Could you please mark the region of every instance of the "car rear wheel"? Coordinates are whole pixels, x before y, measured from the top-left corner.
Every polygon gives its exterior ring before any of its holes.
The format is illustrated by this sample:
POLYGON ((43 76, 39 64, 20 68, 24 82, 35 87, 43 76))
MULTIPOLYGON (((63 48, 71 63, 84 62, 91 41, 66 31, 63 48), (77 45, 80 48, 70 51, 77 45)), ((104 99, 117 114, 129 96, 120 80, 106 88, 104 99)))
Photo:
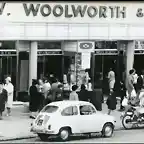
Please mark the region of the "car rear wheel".
POLYGON ((59 136, 62 141, 66 141, 69 140, 70 134, 71 136, 71 132, 70 128, 61 128, 59 132, 59 136))
POLYGON ((43 141, 47 141, 49 136, 50 135, 44 134, 38 134, 39 138, 43 141))
POLYGON ((113 124, 109 123, 106 123, 103 127, 102 132, 102 136, 105 137, 111 137, 113 134, 114 128, 113 124))

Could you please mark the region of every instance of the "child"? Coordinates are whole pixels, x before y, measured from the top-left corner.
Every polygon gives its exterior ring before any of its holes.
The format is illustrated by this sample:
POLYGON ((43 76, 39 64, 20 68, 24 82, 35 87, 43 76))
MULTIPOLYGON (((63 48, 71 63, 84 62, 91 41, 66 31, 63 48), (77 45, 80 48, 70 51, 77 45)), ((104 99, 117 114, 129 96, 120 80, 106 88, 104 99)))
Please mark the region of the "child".
POLYGON ((72 92, 70 93, 69 100, 73 100, 71 101, 75 100, 78 101, 79 100, 78 95, 76 92, 76 91, 78 88, 78 86, 77 85, 73 85, 72 88, 72 92))
POLYGON ((106 103, 108 107, 108 115, 110 115, 111 111, 116 109, 117 102, 116 97, 116 93, 111 91, 106 103))

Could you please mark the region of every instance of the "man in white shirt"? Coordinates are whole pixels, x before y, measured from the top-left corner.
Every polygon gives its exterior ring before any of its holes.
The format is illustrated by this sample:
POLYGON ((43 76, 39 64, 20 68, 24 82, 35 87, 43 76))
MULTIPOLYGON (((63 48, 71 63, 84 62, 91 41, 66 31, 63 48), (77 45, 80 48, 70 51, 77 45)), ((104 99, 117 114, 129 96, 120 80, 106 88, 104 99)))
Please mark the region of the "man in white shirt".
POLYGON ((113 93, 113 89, 115 84, 115 73, 112 69, 111 67, 110 70, 108 74, 109 88, 111 93, 112 91, 113 93))
POLYGON ((43 87, 43 91, 45 99, 47 98, 47 95, 48 93, 51 88, 51 86, 47 79, 45 79, 44 82, 43 87))
POLYGON ((12 104, 13 104, 13 97, 14 87, 12 83, 11 82, 11 77, 7 77, 5 80, 6 84, 5 83, 4 89, 7 91, 8 95, 8 99, 6 104, 7 112, 7 116, 10 116, 12 104))

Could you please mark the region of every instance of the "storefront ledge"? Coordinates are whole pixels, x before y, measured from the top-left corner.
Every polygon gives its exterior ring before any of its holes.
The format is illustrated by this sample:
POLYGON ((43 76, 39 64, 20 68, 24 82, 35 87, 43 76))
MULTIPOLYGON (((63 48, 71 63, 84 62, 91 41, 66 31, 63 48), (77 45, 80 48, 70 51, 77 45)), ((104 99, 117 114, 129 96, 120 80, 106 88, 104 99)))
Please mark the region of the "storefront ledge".
POLYGON ((35 134, 27 136, 11 137, 6 137, 0 136, 0 142, 5 141, 9 141, 18 140, 25 139, 36 138, 38 136, 35 134))

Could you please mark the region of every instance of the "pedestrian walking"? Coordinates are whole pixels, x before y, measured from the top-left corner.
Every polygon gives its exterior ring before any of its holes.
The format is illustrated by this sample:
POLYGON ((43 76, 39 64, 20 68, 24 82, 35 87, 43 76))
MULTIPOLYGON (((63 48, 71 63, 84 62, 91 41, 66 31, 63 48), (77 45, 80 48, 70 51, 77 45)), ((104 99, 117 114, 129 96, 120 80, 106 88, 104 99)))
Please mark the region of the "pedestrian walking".
POLYGON ((81 89, 79 93, 79 100, 84 101, 89 101, 89 96, 88 98, 89 94, 88 96, 88 90, 86 90, 86 87, 83 83, 81 86, 81 89))
POLYGON ((0 83, 0 120, 2 120, 2 114, 5 109, 5 105, 7 101, 8 95, 7 91, 4 89, 4 85, 1 81, 0 83))
POLYGON ((124 98, 126 95, 126 89, 125 85, 123 81, 120 81, 120 96, 121 98, 120 103, 120 107, 119 111, 124 111, 125 108, 122 106, 122 102, 124 98))
POLYGON ((47 97, 49 92, 51 88, 51 85, 49 81, 48 82, 48 78, 44 78, 43 90, 44 98, 44 105, 48 104, 47 103, 47 97))
POLYGON ((109 96, 108 97, 108 98, 106 102, 106 103, 108 107, 108 115, 109 115, 112 113, 110 112, 116 109, 117 102, 116 95, 116 87, 115 89, 116 85, 114 85, 113 92, 111 91, 109 96))
POLYGON ((142 107, 144 107, 144 70, 142 70, 142 72, 140 76, 139 76, 137 81, 138 95, 137 93, 138 97, 139 101, 140 101, 139 105, 142 107))
POLYGON ((135 70, 133 69, 132 68, 129 72, 129 74, 127 78, 126 85, 127 92, 129 101, 131 98, 136 96, 136 94, 133 83, 134 83, 134 79, 133 75, 135 74, 135 70))
POLYGON ((29 90, 30 98, 29 108, 31 113, 30 118, 33 118, 33 120, 36 116, 36 114, 39 108, 39 94, 37 86, 38 84, 37 80, 33 79, 32 81, 32 85, 31 85, 29 90))
POLYGON ((13 103, 13 99, 14 87, 12 83, 11 82, 11 77, 7 77, 5 80, 6 84, 5 84, 4 88, 7 92, 8 93, 8 97, 6 105, 7 111, 7 116, 10 116, 11 112, 11 108, 13 103))
POLYGON ((79 100, 78 95, 76 92, 76 91, 78 88, 78 86, 77 85, 73 85, 72 88, 72 92, 70 93, 69 100, 73 100, 71 101, 75 100, 78 101, 79 100))
POLYGON ((56 94, 58 90, 58 86, 60 83, 59 84, 58 79, 54 78, 51 86, 51 92, 52 96, 51 100, 54 101, 56 100, 56 94))
POLYGON ((113 93, 113 89, 115 84, 115 73, 112 69, 111 67, 108 73, 108 77, 109 87, 110 93, 112 91, 113 93))
POLYGON ((45 82, 41 79, 39 79, 38 82, 38 87, 37 85, 39 96, 39 111, 41 111, 44 106, 44 99, 45 101, 44 93, 44 89, 43 91, 44 87, 43 89, 44 83, 45 82))
POLYGON ((136 92, 137 92, 137 82, 138 76, 135 69, 133 69, 135 72, 133 76, 133 85, 136 92))

